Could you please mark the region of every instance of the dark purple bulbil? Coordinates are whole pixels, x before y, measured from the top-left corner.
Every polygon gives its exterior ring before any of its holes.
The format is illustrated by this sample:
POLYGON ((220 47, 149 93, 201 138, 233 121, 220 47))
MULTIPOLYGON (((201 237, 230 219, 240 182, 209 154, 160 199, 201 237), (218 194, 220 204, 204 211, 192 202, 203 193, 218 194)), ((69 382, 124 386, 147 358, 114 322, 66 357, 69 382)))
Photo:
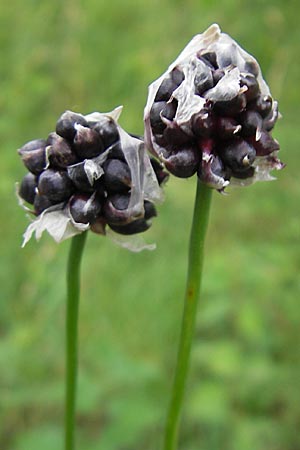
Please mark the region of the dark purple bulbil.
POLYGON ((157 215, 155 207, 150 201, 144 201, 144 216, 139 218, 132 219, 127 212, 130 197, 127 193, 122 195, 115 195, 108 197, 104 205, 104 216, 109 226, 112 230, 121 234, 128 235, 139 233, 147 230, 151 225, 150 219, 151 219, 157 215))
POLYGON ((188 147, 182 147, 178 150, 175 150, 168 155, 167 157, 163 159, 165 166, 170 173, 178 177, 183 178, 187 178, 192 176, 197 170, 200 160, 200 153, 198 149, 192 145, 188 147))
POLYGON ((18 152, 25 166, 29 171, 35 175, 39 175, 44 169, 46 165, 46 140, 41 139, 37 139, 29 142, 19 149, 18 152))
POLYGON ((57 203, 67 200, 74 191, 74 187, 72 181, 70 180, 66 171, 59 171, 51 169, 47 169, 39 176, 38 186, 37 191, 38 189, 39 194, 43 195, 49 198, 50 202, 57 203))
MULTIPOLYGON (((144 214, 140 213, 138 217, 135 212, 128 208, 132 185, 131 170, 124 153, 117 123, 109 116, 98 114, 97 120, 86 118, 82 115, 67 110, 57 121, 55 132, 51 132, 46 140, 40 139, 28 142, 18 151, 29 172, 23 178, 19 186, 18 193, 21 198, 33 206, 33 212, 37 217, 50 207, 54 208, 59 205, 66 209, 72 221, 78 224, 90 224, 92 231, 104 234, 106 226, 110 226, 114 231, 126 235, 143 232, 150 227, 149 219, 156 215, 154 204, 149 201, 144 200, 144 214), (100 172, 93 177, 93 167, 100 168, 100 172), (93 166, 93 159, 97 159, 97 165, 93 166), (91 172, 85 167, 91 165, 91 172)), ((152 158, 150 162, 159 185, 165 181, 168 177, 161 164, 152 158)))
POLYGON ((104 170, 103 181, 106 188, 107 192, 111 193, 118 192, 126 192, 130 189, 131 185, 131 175, 129 167, 127 163, 118 159, 109 159, 104 163, 103 168, 104 170))
POLYGON ((93 223, 101 213, 102 205, 101 198, 93 194, 90 196, 86 194, 76 194, 70 198, 69 205, 70 209, 70 213, 74 221, 80 223, 93 223))
POLYGON ((19 189, 19 194, 24 200, 30 204, 33 204, 36 193, 37 183, 37 177, 33 174, 29 172, 23 178, 20 184, 19 189))
POLYGON ((74 137, 75 137, 76 131, 75 125, 78 124, 87 128, 88 124, 84 117, 80 114, 75 113, 70 111, 67 111, 61 115, 56 124, 56 133, 62 137, 69 141, 73 141, 74 137))

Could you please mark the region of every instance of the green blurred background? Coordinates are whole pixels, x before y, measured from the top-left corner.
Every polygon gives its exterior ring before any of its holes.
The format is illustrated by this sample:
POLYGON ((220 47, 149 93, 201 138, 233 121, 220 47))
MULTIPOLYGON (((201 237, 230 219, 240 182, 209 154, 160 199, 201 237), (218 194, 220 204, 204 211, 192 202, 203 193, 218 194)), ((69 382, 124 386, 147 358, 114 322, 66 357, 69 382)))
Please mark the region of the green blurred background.
MULTIPOLYGON (((214 21, 258 59, 283 116, 274 133, 282 147, 281 157, 288 165, 275 182, 257 184, 249 188, 232 189, 229 196, 214 195, 207 246, 202 300, 199 311, 180 440, 181 450, 300 450, 300 336, 299 165, 300 159, 299 111, 300 92, 299 55, 300 51, 299 2, 295 0, 223 0, 153 0, 149 2, 129 0, 46 0, 13 0, 0 4, 0 64, 1 206, 0 413, 0 450, 62 450, 64 358, 65 270, 69 241, 56 245, 48 235, 20 250, 21 235, 29 222, 15 200, 14 184, 25 172, 15 150, 30 139, 44 137, 53 130, 58 117, 66 108, 82 112, 108 111, 120 104, 126 105, 120 124, 132 132, 143 133, 142 115, 149 83, 160 75, 194 34, 204 31, 214 21)), ((157 243, 157 251, 133 254, 117 247, 109 240, 94 234, 89 234, 82 270, 82 299, 80 313, 80 357, 78 415, 78 450, 156 450, 160 449, 165 410, 167 405, 179 331, 186 270, 187 248, 196 180, 170 180, 166 188, 166 200, 145 239, 157 243)))

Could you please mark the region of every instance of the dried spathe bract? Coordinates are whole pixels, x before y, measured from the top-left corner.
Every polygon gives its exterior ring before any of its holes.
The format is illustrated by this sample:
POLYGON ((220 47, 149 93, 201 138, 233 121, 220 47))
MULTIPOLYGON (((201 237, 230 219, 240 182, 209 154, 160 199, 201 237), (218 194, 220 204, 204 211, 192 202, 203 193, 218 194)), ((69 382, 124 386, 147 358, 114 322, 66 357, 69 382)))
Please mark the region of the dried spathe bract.
POLYGON ((24 207, 37 217, 28 227, 24 235, 24 246, 34 233, 38 240, 45 229, 58 242, 89 229, 97 233, 106 234, 107 227, 111 228, 110 235, 116 233, 126 236, 127 240, 119 241, 122 245, 137 251, 146 245, 141 241, 132 243, 127 236, 145 231, 150 227, 152 218, 156 215, 154 203, 162 199, 162 192, 160 186, 166 175, 159 163, 151 161, 145 150, 143 141, 126 133, 117 123, 121 108, 117 108, 109 114, 93 113, 85 116, 67 110, 57 121, 55 132, 50 133, 46 140, 37 139, 26 144, 18 151, 28 171, 18 187, 18 195, 23 206, 26 201, 31 207, 24 207))
POLYGON ((218 25, 214 24, 202 34, 195 36, 164 74, 150 85, 148 99, 145 109, 145 144, 154 155, 158 156, 168 170, 176 176, 184 178, 189 177, 196 173, 202 182, 221 191, 230 184, 246 185, 258 180, 266 180, 273 179, 269 172, 274 169, 280 170, 284 166, 277 158, 279 144, 270 134, 279 115, 278 104, 272 97, 256 60, 246 52, 227 34, 222 33, 218 25))

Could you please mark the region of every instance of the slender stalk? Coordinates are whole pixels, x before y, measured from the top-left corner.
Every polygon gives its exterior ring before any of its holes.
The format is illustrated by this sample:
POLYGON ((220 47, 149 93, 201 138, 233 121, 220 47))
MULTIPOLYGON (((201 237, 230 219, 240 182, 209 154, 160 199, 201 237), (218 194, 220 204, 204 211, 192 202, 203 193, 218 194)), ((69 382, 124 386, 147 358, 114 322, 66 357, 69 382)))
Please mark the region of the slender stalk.
POLYGON ((75 431, 75 419, 76 397, 78 346, 78 317, 80 290, 80 265, 87 234, 87 231, 77 235, 72 238, 67 267, 67 300, 66 323, 66 385, 65 408, 65 450, 74 450, 75 446, 75 441, 74 437, 75 431))
POLYGON ((172 388, 171 399, 168 411, 165 432, 164 450, 175 450, 177 447, 179 420, 184 396, 185 387, 189 364, 191 348, 194 332, 196 318, 197 306, 200 292, 203 262, 205 236, 207 229, 212 190, 198 181, 194 209, 193 219, 190 237, 188 270, 186 287, 184 308, 175 374, 172 388))

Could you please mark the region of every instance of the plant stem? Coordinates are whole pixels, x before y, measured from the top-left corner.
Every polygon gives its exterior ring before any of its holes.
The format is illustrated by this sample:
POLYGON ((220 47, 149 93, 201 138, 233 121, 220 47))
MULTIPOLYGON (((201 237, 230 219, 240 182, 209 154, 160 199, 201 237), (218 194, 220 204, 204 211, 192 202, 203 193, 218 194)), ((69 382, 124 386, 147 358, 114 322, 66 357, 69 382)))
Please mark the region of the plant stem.
POLYGON ((80 265, 87 234, 87 231, 73 237, 71 243, 67 268, 67 300, 66 323, 66 385, 65 408, 65 450, 74 450, 75 419, 76 397, 77 372, 78 346, 78 317, 80 290, 80 265))
POLYGON ((172 388, 171 399, 168 412, 165 430, 164 450, 175 450, 177 447, 178 433, 178 429, 186 382, 189 364, 191 348, 193 338, 196 319, 197 306, 200 292, 203 262, 205 236, 207 228, 212 193, 212 189, 203 184, 198 179, 193 219, 190 237, 188 271, 181 331, 174 379, 172 388))

